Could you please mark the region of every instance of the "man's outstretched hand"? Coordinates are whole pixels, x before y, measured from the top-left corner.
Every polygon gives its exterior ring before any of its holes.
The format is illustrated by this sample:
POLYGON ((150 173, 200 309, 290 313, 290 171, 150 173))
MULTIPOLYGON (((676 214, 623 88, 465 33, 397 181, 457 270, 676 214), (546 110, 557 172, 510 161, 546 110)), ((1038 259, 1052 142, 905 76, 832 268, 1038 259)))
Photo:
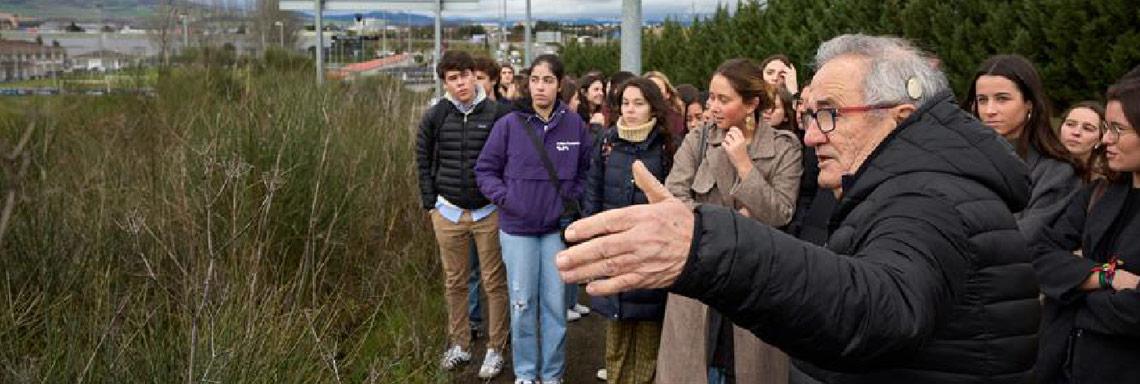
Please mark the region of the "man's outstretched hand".
POLYGON ((694 214, 689 207, 671 194, 639 160, 632 165, 635 183, 647 196, 650 204, 638 205, 607 211, 576 221, 565 232, 567 240, 578 244, 559 253, 556 262, 563 280, 570 283, 589 281, 587 291, 590 295, 603 296, 636 289, 664 288, 671 286, 681 273, 689 254, 694 225, 694 214))

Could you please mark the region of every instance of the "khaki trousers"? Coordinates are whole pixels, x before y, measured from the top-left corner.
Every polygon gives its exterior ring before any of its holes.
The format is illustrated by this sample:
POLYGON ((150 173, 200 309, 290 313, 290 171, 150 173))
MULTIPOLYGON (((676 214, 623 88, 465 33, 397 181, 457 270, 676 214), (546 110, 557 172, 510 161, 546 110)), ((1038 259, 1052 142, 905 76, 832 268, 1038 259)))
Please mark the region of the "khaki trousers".
POLYGON ((499 237, 499 215, 497 211, 479 221, 473 221, 470 211, 465 211, 457 224, 447 220, 436 209, 431 215, 434 230, 439 248, 445 281, 445 292, 448 314, 448 340, 453 345, 457 345, 469 352, 471 347, 470 326, 468 322, 467 281, 470 274, 469 256, 470 242, 475 242, 479 259, 482 285, 487 295, 488 325, 489 340, 486 346, 502 353, 508 341, 509 320, 505 270, 502 258, 499 237))

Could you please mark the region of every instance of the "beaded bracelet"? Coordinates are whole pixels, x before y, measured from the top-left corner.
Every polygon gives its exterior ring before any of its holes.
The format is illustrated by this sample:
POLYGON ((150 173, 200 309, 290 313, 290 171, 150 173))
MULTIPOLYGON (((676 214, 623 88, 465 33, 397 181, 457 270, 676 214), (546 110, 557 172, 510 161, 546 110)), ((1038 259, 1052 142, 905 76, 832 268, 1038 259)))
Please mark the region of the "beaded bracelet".
POLYGON ((1098 283, 1101 289, 1109 289, 1112 285, 1112 283, 1117 267, 1123 263, 1117 256, 1113 256, 1108 262, 1093 267, 1091 271, 1098 274, 1098 283))

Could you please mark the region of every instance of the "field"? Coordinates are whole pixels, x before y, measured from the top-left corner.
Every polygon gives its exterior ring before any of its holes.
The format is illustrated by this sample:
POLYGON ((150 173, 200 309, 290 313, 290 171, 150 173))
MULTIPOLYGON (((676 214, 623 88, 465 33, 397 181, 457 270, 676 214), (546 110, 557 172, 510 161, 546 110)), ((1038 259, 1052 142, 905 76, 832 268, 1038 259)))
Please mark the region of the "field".
POLYGON ((436 358, 442 347, 443 304, 433 240, 419 207, 413 159, 414 126, 428 96, 404 91, 395 81, 378 80, 314 87, 311 66, 296 58, 270 57, 263 61, 231 65, 199 64, 158 73, 153 96, 125 95, 0 98, 0 207, 10 195, 12 212, 0 229, 0 382, 157 382, 254 382, 277 383, 348 382, 443 382, 449 379, 437 369, 436 358))

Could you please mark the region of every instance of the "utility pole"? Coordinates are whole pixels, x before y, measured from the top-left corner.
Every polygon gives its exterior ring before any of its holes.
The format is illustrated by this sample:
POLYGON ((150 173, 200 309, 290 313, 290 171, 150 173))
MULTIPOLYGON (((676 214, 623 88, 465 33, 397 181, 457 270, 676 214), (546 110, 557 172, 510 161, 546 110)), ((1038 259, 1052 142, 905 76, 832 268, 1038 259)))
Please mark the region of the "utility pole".
POLYGON ((641 0, 623 0, 622 5, 621 42, 620 64, 621 70, 630 72, 636 74, 640 74, 642 65, 641 60, 641 33, 642 17, 641 0))
POLYGON ((316 81, 319 86, 324 83, 324 61, 323 46, 324 42, 323 33, 323 6, 324 0, 315 0, 315 10, 316 14, 315 19, 315 28, 317 36, 316 45, 316 73, 317 71, 316 81))
MULTIPOLYGON (((434 41, 435 45, 434 49, 432 71, 438 66, 442 52, 442 0, 435 0, 435 32, 434 41)), ((435 78, 434 85, 434 96, 437 98, 441 97, 441 84, 438 76, 432 76, 435 78)))
POLYGON ((524 49, 524 60, 523 67, 529 67, 533 59, 532 46, 533 48, 532 37, 531 3, 531 0, 526 0, 526 12, 524 28, 524 32, 525 36, 524 41, 525 46, 524 49))
POLYGON ((506 0, 502 0, 502 4, 500 18, 500 37, 498 50, 499 54, 495 56, 499 61, 509 57, 510 46, 507 32, 506 19, 506 0))

